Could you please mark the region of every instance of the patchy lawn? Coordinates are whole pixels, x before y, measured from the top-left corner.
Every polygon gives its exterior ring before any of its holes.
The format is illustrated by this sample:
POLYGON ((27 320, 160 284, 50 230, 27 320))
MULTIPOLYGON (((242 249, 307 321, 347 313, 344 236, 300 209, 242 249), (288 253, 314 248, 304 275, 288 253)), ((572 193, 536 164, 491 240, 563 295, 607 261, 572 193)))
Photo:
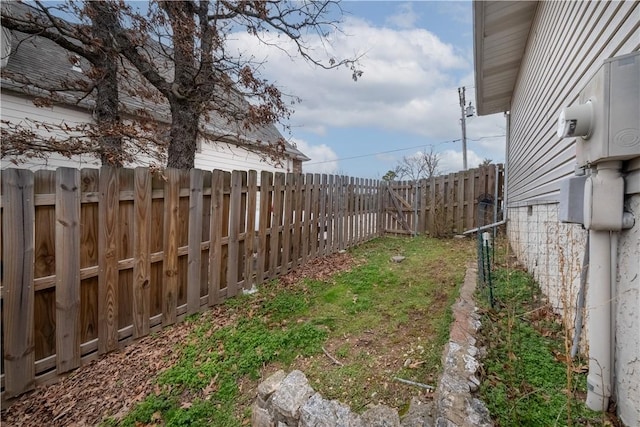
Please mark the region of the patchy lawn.
POLYGON ((480 344, 487 347, 487 357, 483 359, 484 375, 480 389, 480 397, 486 404, 497 426, 564 426, 569 425, 592 426, 613 426, 619 424, 614 414, 594 412, 585 407, 587 366, 585 361, 578 359, 573 360, 569 357, 571 344, 568 330, 572 327, 555 314, 531 276, 518 265, 514 257, 509 257, 507 245, 503 244, 497 252, 498 263, 493 277, 495 304, 494 309, 489 308, 487 289, 480 291, 478 299, 483 310, 480 344))
POLYGON ((257 294, 235 298, 186 322, 146 338, 83 368, 56 384, 19 398, 2 416, 5 425, 102 425, 111 426, 169 425, 173 426, 192 425, 241 426, 249 424, 251 404, 259 381, 278 369, 301 369, 308 377, 312 386, 327 398, 338 399, 358 412, 371 403, 385 403, 404 411, 412 397, 432 398, 427 391, 393 381, 395 377, 436 385, 443 346, 447 339, 451 318, 450 307, 464 278, 466 262, 474 256, 475 242, 471 240, 448 240, 396 238, 386 237, 368 243, 347 253, 315 260, 297 271, 261 287, 257 294), (396 254, 407 258, 400 264, 389 260, 396 254))

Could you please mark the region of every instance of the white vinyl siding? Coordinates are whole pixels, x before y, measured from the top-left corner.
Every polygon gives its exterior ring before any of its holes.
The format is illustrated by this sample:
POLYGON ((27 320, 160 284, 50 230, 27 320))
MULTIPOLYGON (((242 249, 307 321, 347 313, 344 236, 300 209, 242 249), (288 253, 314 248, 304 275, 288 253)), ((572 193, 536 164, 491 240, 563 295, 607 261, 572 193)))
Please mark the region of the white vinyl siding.
MULTIPOLYGON (((66 123, 72 126, 76 124, 91 122, 92 116, 85 110, 57 105, 53 107, 36 107, 30 97, 20 96, 8 91, 2 91, 1 99, 1 119, 30 127, 30 119, 58 126, 62 123, 66 123)), ((274 171, 292 171, 292 159, 282 159, 282 167, 277 167, 261 160, 259 156, 243 148, 231 144, 223 143, 210 144, 202 142, 202 149, 196 154, 195 167, 205 170, 219 169, 228 171, 235 170, 248 170, 252 169, 274 171)), ((59 167, 72 167, 76 168, 95 167, 100 167, 100 160, 91 155, 75 156, 68 158, 58 154, 52 154, 46 159, 35 158, 16 165, 7 160, 3 159, 1 165, 3 169, 9 167, 16 167, 32 169, 55 169, 59 167)), ((145 166, 153 162, 148 156, 138 156, 136 164, 127 166, 145 166)), ((64 137, 65 133, 59 130, 47 130, 41 128, 36 131, 44 135, 48 133, 64 137)))
MULTIPOLYGON (((43 128, 37 129, 33 128, 33 120, 57 126, 63 123, 67 123, 71 126, 93 120, 88 111, 61 106, 49 107, 36 107, 30 98, 16 95, 3 89, 0 100, 1 104, 1 118, 12 123, 30 127, 35 131, 44 136, 48 134, 62 138, 66 134, 62 131, 54 128, 47 130, 43 128)), ((9 167, 16 167, 32 169, 54 169, 60 167, 69 167, 80 168, 100 166, 100 161, 94 156, 87 155, 68 158, 58 154, 52 154, 46 159, 35 158, 16 165, 3 158, 1 164, 2 169, 9 167)))
POLYGON ((556 135, 557 118, 561 108, 576 102, 580 90, 589 80, 605 59, 637 51, 640 47, 640 3, 635 1, 609 2, 540 2, 530 33, 526 51, 515 88, 511 108, 511 128, 509 156, 509 179, 508 188, 510 205, 543 201, 556 202, 558 198, 560 182, 574 172, 575 160, 574 140, 559 139, 556 135))
POLYGON ((282 166, 278 167, 266 161, 262 161, 259 155, 240 147, 222 142, 211 143, 201 142, 201 150, 196 154, 195 167, 200 169, 207 170, 219 169, 227 171, 240 170, 262 170, 276 172, 292 172, 292 161, 288 159, 282 159, 282 166))

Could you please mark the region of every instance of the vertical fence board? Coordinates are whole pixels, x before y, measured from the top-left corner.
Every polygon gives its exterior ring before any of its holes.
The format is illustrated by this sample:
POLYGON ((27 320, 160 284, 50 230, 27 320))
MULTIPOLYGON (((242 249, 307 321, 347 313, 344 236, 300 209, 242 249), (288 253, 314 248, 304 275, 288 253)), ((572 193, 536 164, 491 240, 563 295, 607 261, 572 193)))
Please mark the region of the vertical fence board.
POLYGON ((292 268, 296 268, 300 263, 302 252, 302 225, 304 201, 303 197, 304 181, 304 174, 296 174, 295 181, 295 216, 293 236, 293 260, 292 268))
POLYGON ((209 277, 208 300, 209 306, 221 303, 220 290, 221 250, 222 229, 221 229, 223 209, 222 210, 223 196, 223 176, 224 172, 220 170, 215 170, 212 172, 211 197, 211 214, 210 237, 209 262, 209 277))
MULTIPOLYGON (((117 261, 133 258, 134 237, 133 228, 135 217, 133 196, 134 190, 134 169, 119 168, 118 172, 119 200, 118 210, 117 253, 117 261)), ((133 269, 128 267, 124 268, 118 268, 117 303, 118 307, 117 312, 117 325, 119 332, 118 337, 119 341, 130 337, 133 329, 128 327, 133 325, 133 308, 132 301, 133 297, 132 293, 133 285, 133 269)))
POLYGON ((327 199, 326 214, 326 228, 327 232, 326 245, 326 255, 334 253, 333 239, 334 235, 334 175, 329 175, 327 181, 326 195, 327 199))
POLYGON ((135 211, 134 222, 134 245, 133 290, 133 337, 137 338, 147 335, 150 329, 151 305, 151 263, 150 259, 151 247, 151 210, 152 206, 151 187, 151 176, 148 168, 136 168, 134 180, 134 207, 135 211))
POLYGON ((319 200, 320 178, 320 174, 314 174, 313 179, 313 183, 311 191, 311 201, 312 199, 311 207, 309 228, 310 228, 309 234, 310 238, 310 258, 314 258, 317 256, 319 243, 319 222, 318 218, 319 214, 319 200))
POLYGON ((65 254, 56 258, 56 366, 58 374, 64 373, 80 366, 80 223, 80 173, 79 169, 59 168, 56 172, 56 211, 55 254, 65 254))
POLYGON ((295 183, 293 174, 287 173, 285 180, 284 209, 283 236, 282 245, 282 274, 286 274, 289 270, 289 266, 292 249, 292 216, 294 215, 293 190, 295 183))
POLYGON ((35 380, 34 319, 34 223, 35 219, 34 190, 34 177, 32 172, 24 170, 8 169, 2 172, 3 206, 3 234, 2 238, 4 267, 3 272, 3 314, 5 391, 8 396, 16 396, 34 388, 35 380))
POLYGON ((178 235, 180 170, 174 169, 167 169, 165 172, 166 179, 164 193, 164 249, 163 278, 163 302, 162 323, 164 326, 174 324, 177 316, 176 312, 178 300, 178 251, 179 239, 178 235))
POLYGON ((269 261, 267 257, 267 244, 268 240, 267 235, 271 217, 270 193, 272 185, 273 176, 272 172, 264 171, 261 173, 260 194, 260 212, 258 238, 257 281, 258 284, 263 283, 266 277, 265 272, 268 267, 269 261))
POLYGON ((358 184, 358 179, 351 176, 350 181, 350 198, 351 202, 350 213, 350 246, 352 246, 357 242, 358 222, 358 203, 359 203, 357 190, 358 184))
POLYGON ((336 176, 335 201, 335 232, 334 239, 336 240, 335 245, 335 251, 339 251, 343 249, 343 200, 344 196, 343 185, 343 176, 336 176))
POLYGON ((99 213, 99 276, 98 323, 99 329, 98 347, 101 354, 116 349, 118 344, 118 283, 119 277, 117 256, 118 252, 117 240, 118 236, 119 190, 118 169, 109 167, 102 167, 100 174, 99 213))
POLYGON ((302 261, 303 266, 307 261, 309 253, 309 225, 311 221, 310 217, 311 215, 311 196, 313 181, 313 174, 309 173, 305 175, 304 194, 304 206, 303 210, 304 212, 302 226, 302 261))
POLYGON ((323 256, 327 255, 326 248, 327 240, 326 242, 327 230, 327 175, 322 173, 319 194, 320 199, 319 214, 319 255, 323 256))
MULTIPOLYGON (((99 211, 97 202, 81 203, 81 211, 80 228, 81 232, 80 243, 80 268, 98 266, 98 217, 99 211)), ((85 343, 98 338, 98 277, 92 277, 81 281, 81 308, 80 312, 81 318, 81 342, 85 343)), ((81 169, 81 193, 94 196, 99 194, 99 169, 81 169)))
POLYGON ((198 312, 200 307, 201 265, 202 261, 201 256, 202 229, 203 221, 203 171, 199 169, 191 169, 190 174, 189 209, 188 238, 188 259, 187 288, 187 314, 189 315, 198 312))
POLYGON ((248 290, 252 288, 254 281, 253 277, 255 272, 254 258, 256 221, 257 197, 257 172, 253 170, 248 171, 247 184, 247 218, 245 243, 244 270, 244 288, 248 290))
MULTIPOLYGON (((55 274, 55 203, 49 203, 35 207, 34 278, 41 278, 55 274)), ((35 356, 36 360, 55 355, 56 328, 55 289, 54 287, 36 291, 34 299, 34 334, 35 356)), ((34 173, 34 195, 56 194, 56 171, 41 170, 34 173)))
POLYGON ((247 217, 248 213, 247 211, 248 183, 247 172, 242 170, 241 179, 241 187, 239 225, 239 234, 238 238, 239 242, 238 255, 239 261, 236 266, 238 281, 238 286, 244 286, 245 279, 244 276, 245 271, 244 267, 245 257, 244 259, 245 251, 245 245, 247 238, 247 217))
POLYGON ((272 212, 272 217, 270 239, 269 275, 269 278, 273 278, 277 275, 279 266, 281 242, 280 241, 280 231, 282 222, 283 208, 283 193, 285 181, 285 177, 284 173, 276 172, 274 180, 272 212))
POLYGON ((239 260, 239 242, 241 206, 242 176, 242 171, 233 171, 231 175, 231 189, 229 213, 228 261, 227 270, 227 297, 231 297, 237 295, 238 291, 238 272, 237 267, 239 260))
POLYGON ((222 259, 221 265, 222 269, 219 271, 220 277, 221 289, 223 289, 223 296, 226 298, 229 291, 228 285, 229 287, 227 271, 229 267, 229 243, 230 217, 231 195, 231 173, 226 171, 223 173, 223 191, 222 214, 222 222, 221 226, 222 232, 221 260, 222 259))

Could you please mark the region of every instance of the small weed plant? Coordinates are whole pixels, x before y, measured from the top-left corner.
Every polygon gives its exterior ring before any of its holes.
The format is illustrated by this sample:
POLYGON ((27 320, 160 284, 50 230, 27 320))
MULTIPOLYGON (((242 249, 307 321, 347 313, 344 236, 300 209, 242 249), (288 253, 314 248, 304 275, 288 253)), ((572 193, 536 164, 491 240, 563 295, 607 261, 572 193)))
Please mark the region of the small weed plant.
POLYGON ((572 361, 568 355, 566 324, 554 314, 542 295, 537 284, 527 272, 501 263, 494 272, 494 286, 495 308, 491 309, 487 301, 486 290, 481 290, 478 299, 483 309, 483 326, 481 339, 487 350, 487 356, 484 360, 484 376, 480 390, 480 395, 498 426, 523 426, 608 425, 602 415, 589 410, 583 403, 586 392, 586 378, 585 369, 580 360, 572 361))

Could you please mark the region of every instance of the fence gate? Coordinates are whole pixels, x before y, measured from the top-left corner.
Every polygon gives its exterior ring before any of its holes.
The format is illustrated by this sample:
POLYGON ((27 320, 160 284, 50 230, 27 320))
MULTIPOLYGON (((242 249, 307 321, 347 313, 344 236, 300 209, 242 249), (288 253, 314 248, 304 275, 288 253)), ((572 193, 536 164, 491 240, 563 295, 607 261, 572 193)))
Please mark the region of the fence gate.
POLYGON ((459 234, 478 226, 478 209, 482 196, 488 194, 493 197, 495 210, 491 212, 495 217, 501 209, 504 175, 504 169, 502 164, 495 165, 491 164, 474 169, 413 181, 393 181, 383 183, 382 200, 382 225, 386 234, 419 234, 437 237, 459 234))
POLYGON ((395 234, 417 234, 417 215, 419 199, 419 185, 421 181, 402 181, 400 182, 392 182, 386 183, 385 188, 383 192, 385 216, 385 232, 395 234))

